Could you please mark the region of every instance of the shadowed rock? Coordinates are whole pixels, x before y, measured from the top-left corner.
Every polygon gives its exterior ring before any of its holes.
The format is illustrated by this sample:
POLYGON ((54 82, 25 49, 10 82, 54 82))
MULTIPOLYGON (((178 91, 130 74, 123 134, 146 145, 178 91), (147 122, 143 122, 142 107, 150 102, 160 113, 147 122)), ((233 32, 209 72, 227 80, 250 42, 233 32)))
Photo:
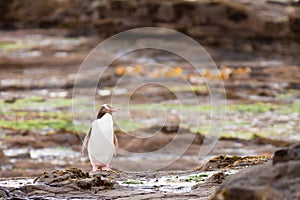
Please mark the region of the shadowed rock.
POLYGON ((215 45, 246 52, 259 51, 274 53, 299 55, 299 43, 300 21, 298 4, 293 1, 255 1, 245 0, 231 1, 227 0, 219 1, 212 0, 202 1, 141 1, 137 0, 127 1, 112 0, 100 2, 96 0, 82 1, 84 0, 73 1, 69 0, 61 1, 59 0, 35 2, 28 0, 19 1, 13 0, 5 4, 1 5, 5 11, 0 16, 0 27, 7 28, 48 28, 67 27, 74 31, 69 36, 86 35, 96 32, 103 36, 109 36, 133 28, 149 26, 158 27, 168 27, 185 33, 202 42, 215 45))
POLYGON ((260 164, 265 163, 270 160, 270 157, 266 156, 247 156, 243 157, 239 156, 231 156, 219 155, 221 156, 217 156, 211 159, 203 166, 196 168, 196 170, 203 170, 207 171, 209 170, 228 169, 240 169, 245 167, 246 166, 251 166, 260 164))
POLYGON ((282 162, 286 162, 292 160, 300 160, 300 143, 295 143, 297 144, 292 145, 288 148, 277 150, 274 155, 273 160, 273 164, 279 163, 282 162))
POLYGON ((249 168, 242 171, 228 178, 217 190, 212 198, 214 200, 231 200, 244 199, 248 200, 275 199, 300 199, 300 156, 299 152, 300 147, 299 142, 286 149, 282 149, 277 151, 274 156, 273 161, 274 164, 270 163, 249 168))
POLYGON ((64 186, 73 187, 77 187, 81 189, 91 189, 92 187, 96 187, 104 189, 113 189, 113 183, 105 179, 101 174, 102 173, 93 174, 91 177, 88 172, 84 172, 80 169, 76 168, 67 168, 69 169, 61 170, 55 170, 51 172, 46 172, 41 176, 35 179, 34 182, 43 183, 52 187, 59 187, 64 186))

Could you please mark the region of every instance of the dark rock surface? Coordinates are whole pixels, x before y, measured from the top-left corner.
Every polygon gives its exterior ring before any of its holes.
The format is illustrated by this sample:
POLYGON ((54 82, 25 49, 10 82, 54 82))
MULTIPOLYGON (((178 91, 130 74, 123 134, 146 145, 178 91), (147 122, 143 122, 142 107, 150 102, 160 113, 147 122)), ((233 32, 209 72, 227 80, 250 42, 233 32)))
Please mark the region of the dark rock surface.
MULTIPOLYGON (((128 172, 115 170, 109 171, 84 172, 78 168, 69 168, 62 170, 56 170, 47 172, 31 181, 27 178, 4 179, 0 180, 1 185, 0 190, 1 197, 5 199, 43 199, 47 198, 64 199, 73 198, 96 199, 169 199, 228 199, 232 200, 239 199, 252 199, 256 200, 265 199, 298 199, 300 188, 300 162, 293 157, 289 161, 277 163, 273 165, 266 156, 249 156, 245 157, 231 156, 219 156, 212 159, 199 171, 162 171, 142 172, 128 172), (230 176, 232 170, 239 170, 244 168, 248 168, 230 176), (7 186, 2 185, 7 181, 7 186), (9 183, 14 182, 14 187, 9 183)), ((296 144, 287 149, 294 155, 300 145, 296 144)))
POLYGON ((55 170, 51 172, 50 173, 46 172, 41 176, 35 179, 34 182, 41 183, 48 185, 52 187, 60 187, 64 186, 71 187, 71 188, 78 187, 78 189, 92 189, 92 187, 97 187, 99 191, 100 188, 105 189, 113 189, 113 182, 109 181, 100 174, 93 174, 91 177, 88 172, 84 172, 80 169, 76 168, 67 168, 69 169, 61 170, 55 170))
MULTIPOLYGON (((115 183, 107 179, 106 174, 99 173, 89 174, 88 172, 84 172, 80 169, 76 168, 68 168, 64 170, 54 170, 51 172, 46 172, 41 176, 34 179, 33 184, 23 184, 20 182, 20 187, 0 187, 0 193, 2 198, 21 199, 35 198, 39 199, 52 198, 66 198, 71 196, 86 197, 90 195, 94 195, 100 191, 106 190, 110 190, 114 189, 115 183)), ((19 179, 15 179, 16 183, 19 179)))
POLYGON ((270 199, 300 199, 300 170, 299 143, 291 146, 290 148, 278 150, 275 154, 273 160, 274 164, 270 163, 263 165, 256 166, 242 171, 228 178, 217 190, 212 199, 217 200, 224 200, 228 199, 232 200, 239 199, 253 200, 270 199))
POLYGON ((228 172, 232 170, 238 170, 248 166, 258 164, 264 160, 259 157, 225 157, 217 157, 212 160, 219 163, 218 168, 212 168, 208 171, 197 171, 193 170, 177 171, 162 171, 140 172, 130 172, 114 170, 110 171, 105 171, 85 172, 78 168, 69 168, 62 170, 54 170, 49 172, 45 172, 40 176, 34 179, 29 177, 27 178, 16 178, 0 179, 0 193, 2 198, 17 198, 21 199, 48 198, 62 199, 73 198, 96 199, 162 199, 209 199, 214 190, 229 176, 228 172), (257 158, 257 162, 253 161, 257 158), (237 164, 234 165, 232 161, 237 164), (229 165, 229 159, 231 164, 229 165))
POLYGON ((273 160, 273 164, 279 163, 282 162, 286 162, 292 160, 300 160, 300 143, 295 143, 297 144, 292 145, 288 148, 277 150, 274 155, 273 160))
POLYGON ((248 52, 255 52, 259 51, 286 55, 291 54, 295 55, 299 54, 300 48, 299 40, 300 26, 300 8, 298 4, 293 1, 266 1, 236 0, 181 1, 181 0, 157 1, 138 0, 128 1, 112 0, 106 1, 90 0, 86 1, 80 0, 75 1, 71 0, 62 1, 58 0, 48 1, 39 1, 25 0, 23 1, 13 0, 6 4, 0 5, 5 12, 1 12, 0 21, 0 27, 5 28, 65 28, 73 30, 69 35, 71 36, 82 35, 88 35, 92 33, 97 33, 103 36, 109 36, 132 28, 150 26, 171 28, 187 34, 198 40, 202 43, 225 47, 231 49, 248 52))
POLYGON ((244 168, 248 166, 252 166, 265 163, 269 161, 270 159, 270 157, 266 156, 247 156, 243 157, 239 156, 233 156, 219 155, 221 156, 217 156, 211 159, 204 165, 197 168, 197 170, 208 170, 227 169, 240 169, 244 168))
MULTIPOLYGON (((34 184, 20 184, 20 186, 11 187, 0 187, 0 198, 9 199, 67 199, 71 198, 86 199, 159 199, 188 199, 192 198, 201 199, 208 199, 213 190, 223 181, 225 175, 219 174, 213 176, 207 179, 207 181, 200 181, 197 185, 186 192, 183 189, 180 193, 181 187, 175 187, 167 192, 160 191, 160 189, 164 187, 168 188, 168 186, 163 186, 158 183, 153 185, 143 185, 152 179, 159 179, 163 177, 173 177, 188 176, 196 173, 192 171, 177 171, 173 172, 169 171, 145 172, 141 172, 137 173, 131 172, 112 171, 108 172, 99 171, 87 173, 77 168, 70 168, 63 170, 55 170, 51 172, 46 172, 41 176, 35 179, 34 184), (138 186, 134 185, 141 182, 140 181, 144 181, 145 182, 138 186), (173 191, 179 191, 179 193, 171 192, 173 191), (128 182, 128 184, 124 184, 124 182, 128 182)), ((172 181, 168 184, 172 185, 172 181)))

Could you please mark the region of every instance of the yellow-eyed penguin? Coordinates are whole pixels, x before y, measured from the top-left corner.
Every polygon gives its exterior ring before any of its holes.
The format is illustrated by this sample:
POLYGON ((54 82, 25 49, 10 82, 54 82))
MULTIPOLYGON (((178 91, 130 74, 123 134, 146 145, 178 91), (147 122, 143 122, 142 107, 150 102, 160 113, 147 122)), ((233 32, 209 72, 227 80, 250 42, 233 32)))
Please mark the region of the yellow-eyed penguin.
POLYGON ((89 158, 94 171, 96 171, 100 166, 102 170, 111 170, 109 165, 113 157, 116 153, 118 147, 118 143, 116 135, 114 134, 112 113, 118 110, 106 104, 103 104, 97 114, 97 119, 93 121, 93 122, 83 142, 82 153, 87 148, 89 158))

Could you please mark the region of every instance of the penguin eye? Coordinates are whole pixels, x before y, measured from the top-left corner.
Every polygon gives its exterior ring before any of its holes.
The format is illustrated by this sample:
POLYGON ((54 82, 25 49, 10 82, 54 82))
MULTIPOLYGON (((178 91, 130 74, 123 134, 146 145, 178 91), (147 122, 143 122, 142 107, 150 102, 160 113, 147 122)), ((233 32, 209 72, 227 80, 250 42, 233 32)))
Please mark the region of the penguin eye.
POLYGON ((108 105, 107 108, 110 109, 114 109, 112 107, 108 105))
POLYGON ((108 105, 106 104, 105 103, 102 107, 105 109, 108 109, 108 105))

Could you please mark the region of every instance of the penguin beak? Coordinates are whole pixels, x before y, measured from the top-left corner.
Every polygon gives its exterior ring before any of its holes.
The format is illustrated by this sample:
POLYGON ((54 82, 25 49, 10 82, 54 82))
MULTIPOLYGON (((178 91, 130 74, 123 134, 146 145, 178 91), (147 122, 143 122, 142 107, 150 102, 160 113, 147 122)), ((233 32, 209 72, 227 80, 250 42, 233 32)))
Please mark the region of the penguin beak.
POLYGON ((102 114, 103 112, 106 113, 104 112, 108 113, 112 113, 115 112, 119 110, 118 108, 114 108, 106 104, 104 104, 101 108, 100 110, 103 109, 105 110, 102 110, 102 114))
POLYGON ((119 111, 121 109, 115 108, 110 108, 110 111, 113 112, 119 111))

